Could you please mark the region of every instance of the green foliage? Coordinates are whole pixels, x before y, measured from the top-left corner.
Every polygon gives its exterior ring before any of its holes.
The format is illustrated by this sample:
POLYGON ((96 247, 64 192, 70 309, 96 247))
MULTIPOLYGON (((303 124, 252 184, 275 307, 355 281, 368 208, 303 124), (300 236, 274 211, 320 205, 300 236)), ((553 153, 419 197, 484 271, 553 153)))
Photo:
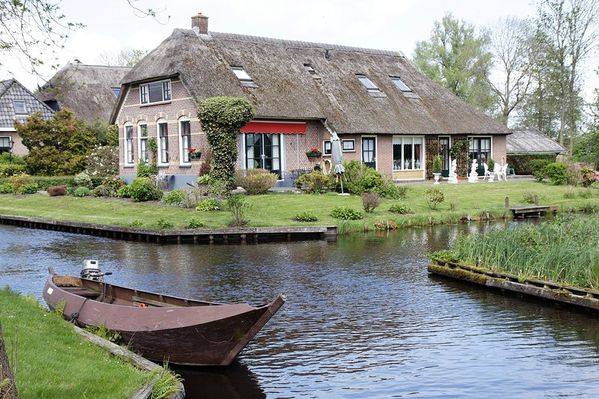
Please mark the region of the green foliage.
POLYGON ((533 159, 529 161, 530 169, 536 180, 540 182, 544 180, 547 176, 546 175, 546 168, 550 161, 546 159, 533 159))
POLYGON ((158 168, 155 163, 146 163, 142 161, 140 161, 137 165, 137 177, 147 177, 154 176, 158 174, 158 168))
POLYGON ((296 186, 306 192, 311 193, 323 193, 329 190, 331 186, 331 176, 327 175, 320 171, 313 171, 306 174, 301 175, 296 181, 296 186))
MULTIPOLYGON (((494 169, 495 165, 495 161, 491 158, 487 161, 488 170, 492 172, 494 169)), ((508 162, 509 164, 509 161, 508 162)))
POLYGON ((185 195, 185 191, 180 189, 176 189, 171 191, 164 194, 161 201, 167 205, 180 206, 185 199, 186 193, 185 195))
POLYGON ((591 169, 587 168, 581 168, 580 171, 580 179, 579 183, 584 187, 589 187, 594 183, 597 181, 595 172, 591 169))
POLYGON ((381 201, 381 197, 378 193, 374 192, 366 192, 362 194, 362 198, 363 208, 365 212, 370 213, 374 212, 375 209, 380 205, 381 201))
POLYGON ((318 221, 318 217, 312 212, 308 211, 304 211, 299 213, 294 216, 294 220, 296 220, 302 222, 314 222, 318 221))
POLYGON ((94 148, 88 156, 86 162, 86 167, 85 171, 90 177, 104 178, 118 174, 118 146, 103 146, 94 148))
MULTIPOLYGON (((117 331, 107 329, 103 323, 98 327, 90 325, 85 328, 85 330, 102 338, 111 342, 118 344, 122 343, 122 338, 119 332, 117 331)), ((63 311, 59 311, 59 315, 63 313, 63 311)), ((64 304, 63 309, 64 311, 64 304)))
POLYGON ((435 155, 433 158, 432 167, 433 173, 441 173, 442 171, 442 160, 440 155, 435 155))
POLYGON ((547 177, 553 185, 562 185, 566 184, 568 177, 568 171, 567 166, 563 163, 559 162, 555 162, 549 164, 545 166, 544 172, 547 177))
POLYGON ((107 177, 102 180, 102 183, 93 190, 92 194, 97 197, 127 197, 123 195, 119 195, 119 191, 127 185, 119 176, 115 175, 107 177))
POLYGON ((277 175, 267 170, 261 169, 251 169, 247 170, 240 170, 236 172, 235 184, 245 189, 248 195, 264 194, 275 185, 278 179, 277 175))
POLYGON ((131 198, 130 187, 131 186, 124 185, 118 189, 116 193, 116 197, 123 198, 131 198))
POLYGON ((348 207, 344 207, 336 207, 331 211, 330 216, 336 219, 347 220, 358 220, 363 219, 363 214, 361 211, 348 207))
POLYGON ((429 208, 433 210, 437 209, 438 205, 445 201, 445 198, 444 193, 440 190, 436 188, 433 188, 426 190, 424 196, 425 196, 425 200, 429 208))
POLYGON ((460 176, 466 176, 468 172, 468 167, 469 147, 470 143, 467 139, 459 140, 456 139, 453 143, 450 149, 450 154, 451 158, 456 160, 457 164, 457 169, 456 173, 460 176))
POLYGON ((519 154, 507 154, 507 162, 510 166, 514 168, 515 173, 519 175, 529 175, 534 174, 534 170, 539 169, 539 165, 543 165, 540 169, 544 168, 544 164, 545 165, 556 160, 556 156, 552 154, 539 155, 519 154))
POLYGON ((163 229, 170 229, 174 227, 174 224, 171 222, 163 218, 161 218, 157 220, 156 225, 158 228, 163 229))
POLYGON ((584 162, 592 164, 594 168, 599 169, 599 125, 595 129, 580 136, 576 140, 573 152, 573 158, 575 161, 584 162))
POLYGON ((388 211, 394 213, 401 214, 401 215, 414 213, 406 204, 402 203, 396 203, 391 205, 388 211))
POLYGON ((208 211, 216 211, 220 210, 222 206, 220 201, 218 199, 214 198, 207 198, 207 199, 200 201, 197 205, 196 210, 205 212, 208 211))
POLYGON ((97 118, 93 123, 89 124, 88 127, 91 132, 94 136, 98 145, 103 146, 113 146, 118 147, 118 127, 115 125, 111 125, 97 118))
POLYGON ((8 194, 13 193, 13 188, 12 184, 8 183, 4 183, 0 184, 0 194, 8 194))
POLYGON ((538 201, 540 197, 539 197, 538 193, 537 193, 533 191, 526 191, 522 194, 523 200, 524 202, 528 204, 533 204, 537 201, 538 201))
POLYGON ((34 194, 38 192, 39 188, 36 183, 30 183, 32 184, 28 184, 22 185, 18 190, 14 190, 16 194, 34 194))
POLYGON ((26 168, 26 166, 25 165, 17 164, 12 164, 8 163, 6 164, 0 163, 0 177, 9 177, 17 174, 21 174, 25 172, 26 168))
POLYGON ((73 194, 76 197, 85 197, 90 195, 91 194, 91 190, 87 187, 83 186, 76 188, 73 194))
POLYGON ((153 380, 151 399, 165 399, 170 397, 177 392, 178 388, 182 381, 179 375, 168 370, 168 364, 162 367, 164 368, 156 369, 152 373, 151 380, 153 380))
POLYGON ((212 97, 200 102, 198 109, 198 115, 209 144, 211 148, 212 157, 211 162, 210 176, 217 180, 225 182, 225 189, 234 189, 235 164, 237 160, 237 138, 239 134, 239 129, 254 117, 254 112, 251 104, 245 97, 222 97, 212 97))
POLYGON ((370 168, 358 161, 355 160, 344 163, 345 169, 345 178, 347 182, 346 187, 349 192, 356 195, 360 195, 365 192, 375 192, 385 198, 391 198, 395 199, 404 198, 407 192, 407 188, 398 186, 391 181, 384 178, 382 174, 374 169, 370 168))
POLYGON ((486 34, 477 34, 473 25, 456 19, 450 14, 446 14, 441 21, 436 21, 429 41, 417 42, 413 59, 416 65, 424 74, 467 102, 484 111, 490 110, 493 102, 492 92, 488 80, 492 64, 492 54, 487 50, 489 39, 486 34))
POLYGON ((79 187, 86 187, 90 189, 93 188, 92 180, 88 174, 84 172, 82 172, 75 175, 74 180, 75 185, 79 187))
POLYGON ((12 164, 21 165, 25 166, 26 164, 23 157, 18 155, 12 154, 8 152, 3 152, 1 153, 0 154, 0 164, 12 164))
POLYGON ((139 202, 157 200, 162 197, 162 192, 155 185, 150 178, 146 177, 136 177, 132 182, 129 189, 131 197, 134 201, 139 202))
POLYGON ((82 171, 85 167, 85 163, 87 156, 97 141, 94 135, 84 122, 77 120, 68 109, 64 109, 54 114, 53 118, 47 121, 42 118, 40 114, 36 113, 29 117, 25 123, 16 122, 15 127, 24 144, 30 152, 25 158, 28 173, 42 175, 72 174, 82 171))
POLYGON ((241 195, 233 195, 227 199, 226 203, 227 207, 231 213, 232 219, 229 225, 238 227, 247 225, 248 221, 245 217, 246 212, 251 206, 245 198, 241 195))
POLYGON ((204 227, 204 224, 200 219, 193 217, 191 218, 190 218, 188 224, 187 222, 186 228, 191 229, 195 229, 204 227))
POLYGON ((24 186, 31 185, 35 184, 35 179, 31 176, 26 174, 17 175, 13 176, 8 180, 13 189, 14 193, 23 194, 22 190, 24 186))

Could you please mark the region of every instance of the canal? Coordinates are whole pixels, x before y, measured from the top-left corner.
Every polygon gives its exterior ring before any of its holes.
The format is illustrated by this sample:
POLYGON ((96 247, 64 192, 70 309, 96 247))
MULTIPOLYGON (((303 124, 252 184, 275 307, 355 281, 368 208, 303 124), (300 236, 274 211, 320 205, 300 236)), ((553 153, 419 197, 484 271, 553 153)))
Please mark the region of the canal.
POLYGON ((0 285, 40 297, 48 266, 52 266, 60 273, 77 275, 84 258, 99 259, 103 270, 114 272, 107 280, 116 284, 220 302, 243 301, 259 304, 283 292, 289 300, 251 344, 243 352, 235 366, 225 369, 180 369, 190 398, 374 398, 405 397, 418 398, 595 397, 599 376, 599 318, 586 313, 487 291, 461 283, 430 277, 426 270, 426 253, 447 247, 460 232, 480 233, 490 226, 472 224, 468 225, 407 229, 389 234, 341 237, 336 243, 308 242, 229 246, 161 245, 120 241, 55 232, 0 226, 0 285))

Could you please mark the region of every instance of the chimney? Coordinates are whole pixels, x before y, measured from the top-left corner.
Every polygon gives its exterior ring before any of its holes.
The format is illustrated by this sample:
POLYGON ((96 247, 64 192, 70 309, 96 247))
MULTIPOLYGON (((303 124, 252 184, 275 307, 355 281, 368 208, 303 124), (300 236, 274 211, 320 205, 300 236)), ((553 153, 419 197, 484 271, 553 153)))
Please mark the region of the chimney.
POLYGON ((201 12, 191 17, 192 27, 193 30, 200 34, 207 34, 208 32, 208 17, 204 15, 201 12))

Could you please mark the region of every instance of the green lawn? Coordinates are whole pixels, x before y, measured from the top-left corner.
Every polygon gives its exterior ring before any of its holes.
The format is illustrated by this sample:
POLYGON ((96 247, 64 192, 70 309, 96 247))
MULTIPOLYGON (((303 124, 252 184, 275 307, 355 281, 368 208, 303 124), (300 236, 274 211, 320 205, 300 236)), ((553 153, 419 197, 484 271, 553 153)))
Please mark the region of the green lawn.
MULTIPOLYGON (((435 210, 429 209, 424 199, 424 193, 433 184, 419 184, 409 185, 407 197, 404 201, 385 199, 377 209, 360 221, 342 222, 329 216, 335 206, 347 206, 362 210, 362 201, 360 196, 340 196, 334 193, 318 195, 287 193, 276 193, 247 197, 251 207, 246 213, 251 227, 269 226, 338 225, 342 231, 373 229, 375 223, 390 220, 401 226, 437 223, 455 223, 465 216, 474 219, 489 216, 498 218, 510 215, 504 207, 505 196, 509 196, 511 204, 523 204, 525 193, 537 194, 541 204, 553 205, 562 210, 578 210, 582 208, 599 207, 599 190, 556 186, 529 181, 511 181, 505 182, 449 185, 445 184, 437 186, 445 193, 445 201, 435 210), (397 202, 404 202, 414 214, 398 215, 388 211, 390 205, 397 202), (293 220, 294 216, 303 211, 313 212, 320 220, 310 223, 304 223, 293 220)), ((160 219, 169 222, 176 228, 184 228, 192 218, 200 219, 207 228, 222 228, 229 224, 231 217, 229 211, 200 212, 190 209, 183 209, 164 205, 160 203, 138 203, 120 199, 60 197, 49 197, 41 195, 17 196, 0 194, 0 214, 28 216, 59 220, 77 221, 158 229, 160 219)))
POLYGON ((19 397, 24 399, 33 398, 61 399, 66 398, 126 398, 142 387, 150 375, 115 357, 76 334, 71 325, 56 314, 46 312, 34 298, 22 296, 3 288, 0 292, 0 319, 3 329, 7 353, 11 362, 11 367, 15 373, 19 397))

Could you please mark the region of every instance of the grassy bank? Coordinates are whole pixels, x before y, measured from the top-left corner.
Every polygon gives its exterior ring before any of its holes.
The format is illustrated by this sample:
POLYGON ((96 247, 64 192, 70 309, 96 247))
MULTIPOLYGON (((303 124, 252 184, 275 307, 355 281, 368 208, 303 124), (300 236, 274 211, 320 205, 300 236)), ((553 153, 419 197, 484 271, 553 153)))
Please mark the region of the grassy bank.
MULTIPOLYGON (((599 190, 554 186, 528 181, 509 181, 511 182, 449 185, 436 186, 445 194, 445 201, 435 210, 429 209, 424 198, 425 191, 433 186, 429 184, 409 185, 406 200, 384 200, 373 213, 366 213, 363 220, 343 222, 330 216, 331 210, 338 206, 346 206, 362 211, 362 199, 358 196, 340 196, 334 193, 315 195, 310 194, 276 193, 246 197, 252 207, 246 212, 250 227, 277 226, 338 225, 341 232, 369 230, 394 224, 398 226, 421 225, 445 223, 455 223, 464 218, 477 219, 489 219, 509 217, 509 213, 504 206, 505 197, 509 196, 511 204, 523 204, 534 195, 538 197, 541 204, 554 205, 565 211, 577 211, 582 209, 591 212, 599 210, 599 190), (310 211, 319 219, 315 222, 305 223, 294 220, 294 216, 305 211, 310 211), (412 212, 404 215, 389 212, 390 205, 400 202, 412 212)), ((224 228, 232 221, 229 211, 218 211, 202 212, 168 206, 157 202, 135 203, 128 200, 99 198, 49 197, 40 195, 20 196, 0 195, 0 214, 27 216, 51 219, 158 229, 166 225, 181 228, 187 226, 192 218, 200 220, 206 228, 224 228)))
POLYGON ((70 324, 65 321, 57 314, 49 313, 33 298, 21 296, 3 288, 0 292, 0 318, 3 327, 7 351, 16 379, 19 397, 24 399, 31 398, 126 398, 142 387, 149 377, 149 373, 140 371, 131 365, 112 356, 104 350, 90 343, 74 332, 70 324))
POLYGON ((461 236, 451 251, 441 251, 433 256, 445 258, 469 265, 473 265, 526 278, 542 279, 573 286, 599 289, 599 249, 596 245, 599 241, 599 217, 566 216, 536 225, 522 225, 506 230, 495 230, 482 235, 461 236))

